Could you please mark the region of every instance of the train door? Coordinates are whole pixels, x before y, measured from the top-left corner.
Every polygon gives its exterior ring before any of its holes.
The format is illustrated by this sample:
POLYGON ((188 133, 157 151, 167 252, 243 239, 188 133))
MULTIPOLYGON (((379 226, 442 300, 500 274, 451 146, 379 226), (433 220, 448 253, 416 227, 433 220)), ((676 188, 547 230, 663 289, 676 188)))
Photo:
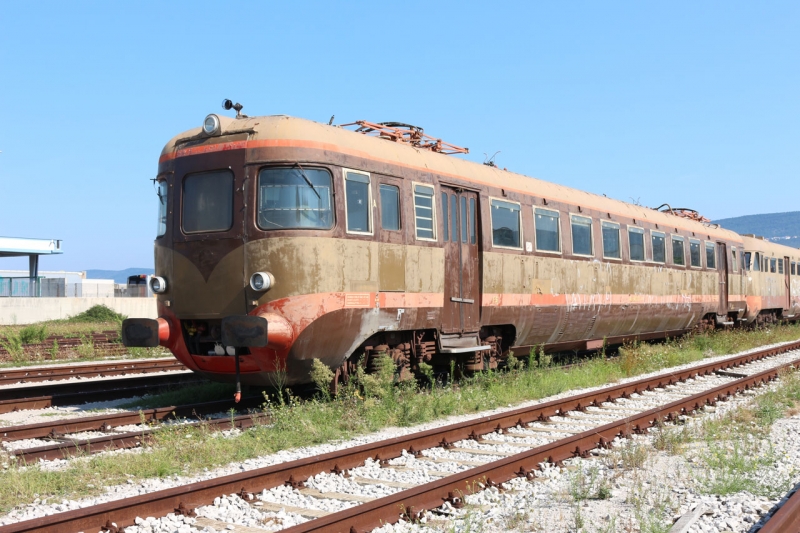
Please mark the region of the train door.
POLYGON ((728 311, 728 256, 726 243, 722 242, 717 242, 718 258, 717 266, 719 274, 719 303, 717 315, 726 316, 728 311))
MULTIPOLYGON (((242 192, 246 178, 244 165, 245 149, 231 149, 206 152, 200 149, 195 156, 175 158, 173 195, 176 215, 172 234, 174 251, 172 276, 175 281, 169 290, 172 297, 172 309, 177 315, 194 319, 215 319, 233 315, 241 315, 247 312, 245 289, 246 281, 242 280, 244 268, 243 229, 245 203, 242 192)), ((247 134, 231 137, 232 141, 244 140, 247 134)), ((191 141, 184 149, 188 151, 192 145, 191 141)))
POLYGON ((442 332, 446 334, 473 333, 480 329, 479 261, 477 227, 477 206, 477 193, 446 187, 441 187, 442 222, 445 260, 444 258, 444 305, 442 321, 442 332))
POLYGON ((790 311, 792 309, 791 294, 791 283, 790 262, 790 258, 785 256, 783 260, 784 264, 785 286, 785 302, 783 308, 790 311))

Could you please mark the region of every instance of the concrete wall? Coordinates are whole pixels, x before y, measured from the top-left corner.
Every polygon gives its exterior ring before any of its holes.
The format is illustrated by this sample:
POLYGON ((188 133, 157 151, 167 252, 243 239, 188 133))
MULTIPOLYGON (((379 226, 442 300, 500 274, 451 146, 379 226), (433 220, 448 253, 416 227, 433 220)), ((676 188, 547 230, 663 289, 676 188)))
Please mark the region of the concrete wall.
POLYGON ((45 297, 37 298, 20 298, 8 297, 0 299, 0 325, 27 324, 48 320, 63 319, 80 313, 96 305, 104 305, 127 317, 146 318, 157 318, 156 298, 109 298, 95 297, 49 298, 45 297))

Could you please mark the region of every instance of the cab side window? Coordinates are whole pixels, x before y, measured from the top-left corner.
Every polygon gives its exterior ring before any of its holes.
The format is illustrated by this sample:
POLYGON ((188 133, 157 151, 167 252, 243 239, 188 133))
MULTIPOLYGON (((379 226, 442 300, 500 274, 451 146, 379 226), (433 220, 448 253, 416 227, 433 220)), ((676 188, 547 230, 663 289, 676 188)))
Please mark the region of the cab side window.
POLYGON ((345 170, 345 194, 347 230, 348 233, 366 234, 372 234, 370 175, 364 172, 345 170))

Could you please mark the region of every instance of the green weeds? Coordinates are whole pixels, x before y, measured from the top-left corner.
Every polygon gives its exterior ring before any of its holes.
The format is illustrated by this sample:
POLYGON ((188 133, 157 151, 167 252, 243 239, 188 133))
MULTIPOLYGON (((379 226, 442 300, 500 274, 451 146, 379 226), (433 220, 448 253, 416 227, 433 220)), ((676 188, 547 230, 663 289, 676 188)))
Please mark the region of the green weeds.
POLYGON ((569 477, 569 494, 575 502, 580 502, 589 499, 604 500, 611 498, 611 489, 608 480, 599 478, 598 468, 594 466, 587 471, 580 467, 569 477))

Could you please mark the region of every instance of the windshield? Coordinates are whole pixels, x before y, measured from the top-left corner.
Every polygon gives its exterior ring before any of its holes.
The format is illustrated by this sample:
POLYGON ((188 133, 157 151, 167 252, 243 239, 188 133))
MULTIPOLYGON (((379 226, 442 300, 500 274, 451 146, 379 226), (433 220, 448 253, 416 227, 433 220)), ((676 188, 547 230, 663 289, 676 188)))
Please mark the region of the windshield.
POLYGON ((167 206, 168 185, 166 181, 161 181, 157 183, 158 207, 157 237, 163 236, 166 232, 167 206))
POLYGON ((310 228, 330 229, 333 224, 333 215, 331 205, 331 174, 324 169, 308 168, 301 168, 297 166, 292 168, 267 168, 260 170, 258 178, 258 227, 269 231, 273 229, 310 228))

